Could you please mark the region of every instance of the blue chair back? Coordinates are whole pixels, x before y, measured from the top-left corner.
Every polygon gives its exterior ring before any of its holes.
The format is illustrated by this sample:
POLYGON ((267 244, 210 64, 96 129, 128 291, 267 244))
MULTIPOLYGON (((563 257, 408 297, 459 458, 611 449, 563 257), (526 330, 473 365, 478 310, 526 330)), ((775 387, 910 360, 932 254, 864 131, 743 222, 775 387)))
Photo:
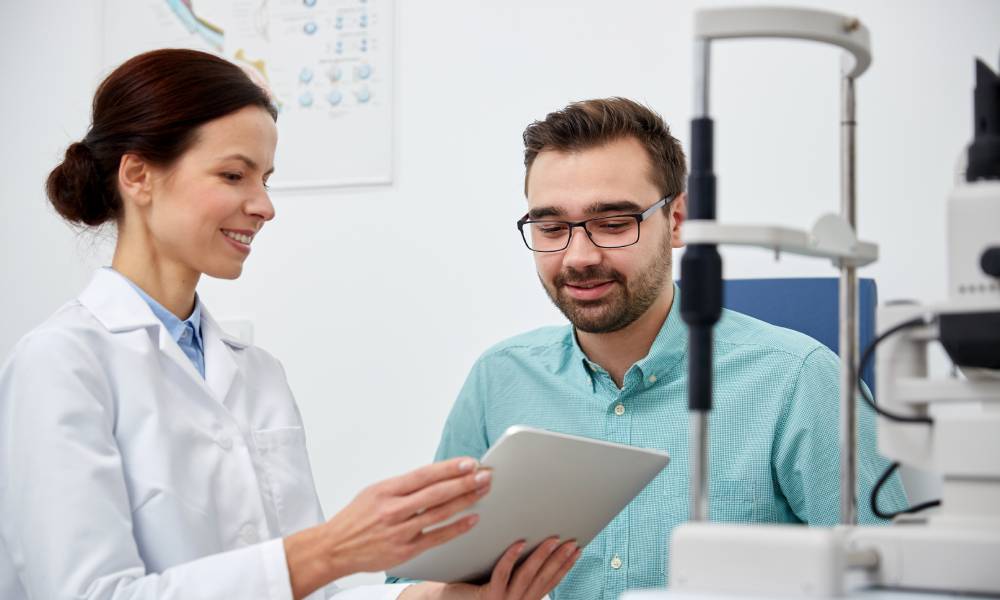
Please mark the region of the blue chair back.
MULTIPOLYGON (((724 281, 723 302, 726 308, 746 314, 775 325, 799 331, 823 343, 835 353, 839 352, 839 332, 838 328, 839 310, 839 280, 835 278, 780 278, 776 279, 733 279, 724 281)), ((859 279, 859 301, 858 306, 859 328, 859 351, 863 352, 875 335, 875 312, 877 305, 877 288, 873 279, 859 279)), ((862 374, 862 378, 874 394, 875 384, 873 365, 868 365, 862 374)))

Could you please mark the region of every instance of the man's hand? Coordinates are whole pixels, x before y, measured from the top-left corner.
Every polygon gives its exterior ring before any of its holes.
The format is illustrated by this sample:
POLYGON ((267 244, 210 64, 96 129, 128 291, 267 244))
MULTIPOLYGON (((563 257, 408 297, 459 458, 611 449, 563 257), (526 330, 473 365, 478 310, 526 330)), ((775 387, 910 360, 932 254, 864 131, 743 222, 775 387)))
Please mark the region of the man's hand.
POLYGON ((582 550, 572 540, 561 543, 558 538, 549 538, 539 545, 519 567, 514 566, 524 549, 524 542, 515 543, 505 552, 494 568, 490 581, 484 585, 427 583, 417 584, 408 588, 400 595, 399 600, 538 600, 545 597, 562 580, 578 559, 582 550))
POLYGON ((525 561, 515 569, 514 565, 524 549, 524 542, 519 542, 506 551, 494 569, 490 582, 480 587, 477 596, 479 600, 537 600, 545 597, 563 578, 579 558, 581 551, 573 540, 560 543, 559 538, 549 538, 539 545, 525 561))

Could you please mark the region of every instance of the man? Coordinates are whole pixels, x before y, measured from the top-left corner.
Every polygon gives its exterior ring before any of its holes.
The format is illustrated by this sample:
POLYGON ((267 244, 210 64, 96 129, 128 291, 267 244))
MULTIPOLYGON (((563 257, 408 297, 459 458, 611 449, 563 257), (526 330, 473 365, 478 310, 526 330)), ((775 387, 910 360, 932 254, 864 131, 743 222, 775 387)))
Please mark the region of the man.
MULTIPOLYGON (((459 455, 481 456, 510 425, 520 424, 670 452, 672 463, 587 547, 572 571, 552 594, 554 598, 617 598, 625 589, 664 586, 667 578, 668 538, 674 527, 688 518, 687 328, 680 317, 678 295, 672 276, 672 249, 683 246, 685 159, 680 146, 658 114, 630 100, 616 98, 578 102, 529 126, 524 133, 528 213, 519 223, 525 245, 533 252, 540 282, 572 326, 541 328, 491 347, 475 364, 449 416, 437 454, 437 460, 459 455)), ((727 310, 715 330, 714 409, 711 418, 710 514, 714 521, 834 524, 839 520, 838 359, 829 349, 807 336, 727 310)), ((863 500, 887 464, 875 453, 873 415, 866 405, 860 408, 858 473, 863 500)), ((897 479, 883 487, 879 505, 885 510, 906 503, 897 479)), ((861 523, 877 521, 864 501, 859 509, 861 523)))

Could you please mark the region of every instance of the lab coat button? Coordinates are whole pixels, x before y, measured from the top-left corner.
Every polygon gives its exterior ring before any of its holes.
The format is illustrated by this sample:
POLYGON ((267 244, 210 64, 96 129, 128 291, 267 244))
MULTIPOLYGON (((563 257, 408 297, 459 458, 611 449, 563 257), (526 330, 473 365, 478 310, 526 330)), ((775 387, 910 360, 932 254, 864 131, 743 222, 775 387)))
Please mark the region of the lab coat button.
POLYGON ((615 405, 614 409, 614 413, 618 416, 622 416, 625 412, 625 408, 623 404, 619 403, 615 405))
POLYGON ((233 446, 233 442, 231 438, 225 435, 220 435, 216 440, 216 442, 222 449, 227 450, 231 450, 233 446))
POLYGON ((255 526, 251 524, 246 524, 241 528, 240 532, 240 536, 245 543, 249 544, 253 544, 259 541, 259 537, 255 526))
POLYGON ((613 556, 613 557, 610 563, 611 569, 617 570, 621 568, 623 563, 617 554, 613 556))

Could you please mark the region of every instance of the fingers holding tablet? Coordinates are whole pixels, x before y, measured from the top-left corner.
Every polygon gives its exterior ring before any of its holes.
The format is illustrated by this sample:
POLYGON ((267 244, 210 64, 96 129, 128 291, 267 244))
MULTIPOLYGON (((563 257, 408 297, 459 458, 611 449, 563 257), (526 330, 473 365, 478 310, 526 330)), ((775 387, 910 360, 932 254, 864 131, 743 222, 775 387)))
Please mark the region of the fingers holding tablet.
POLYGON ((484 600, 511 600, 518 599, 533 600, 543 598, 556 586, 575 563, 581 553, 574 540, 560 541, 557 537, 544 540, 517 568, 515 565, 525 549, 525 542, 519 542, 511 546, 503 555, 495 567, 489 582, 482 587, 482 593, 480 597, 484 600))

